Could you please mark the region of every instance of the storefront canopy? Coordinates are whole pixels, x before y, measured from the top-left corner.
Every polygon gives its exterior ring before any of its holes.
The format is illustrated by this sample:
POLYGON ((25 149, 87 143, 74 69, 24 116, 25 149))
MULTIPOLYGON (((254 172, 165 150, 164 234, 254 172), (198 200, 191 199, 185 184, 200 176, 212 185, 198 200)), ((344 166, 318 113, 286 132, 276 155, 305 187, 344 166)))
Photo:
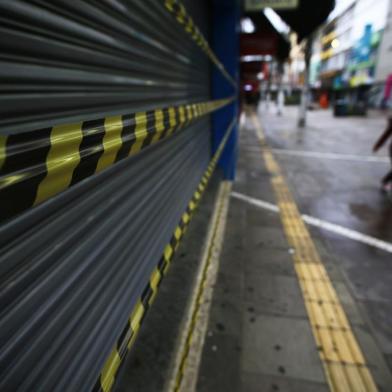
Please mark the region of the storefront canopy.
POLYGON ((246 13, 243 18, 250 18, 255 28, 254 34, 241 34, 241 56, 252 55, 270 55, 279 60, 284 60, 289 56, 290 45, 287 38, 278 32, 261 11, 256 13, 246 13))
POLYGON ((263 25, 263 20, 260 16, 265 8, 272 7, 275 11, 291 29, 297 33, 300 40, 308 36, 319 26, 325 21, 335 5, 335 0, 288 0, 280 2, 279 6, 273 7, 274 2, 270 0, 243 0, 244 4, 244 12, 245 16, 250 17, 256 24, 257 30, 260 26, 260 21, 263 25), (287 3, 287 7, 290 7, 289 3, 293 4, 291 8, 284 8, 284 3, 287 3))

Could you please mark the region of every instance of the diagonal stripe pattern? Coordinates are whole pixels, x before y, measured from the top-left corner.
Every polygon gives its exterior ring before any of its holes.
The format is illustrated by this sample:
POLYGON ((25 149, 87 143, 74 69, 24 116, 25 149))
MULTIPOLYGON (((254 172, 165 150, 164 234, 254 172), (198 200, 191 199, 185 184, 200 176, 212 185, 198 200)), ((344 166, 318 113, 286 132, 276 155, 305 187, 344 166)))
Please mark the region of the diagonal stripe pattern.
POLYGON ((166 8, 184 28, 184 29, 189 35, 192 39, 203 51, 209 58, 212 62, 220 71, 229 82, 235 87, 238 86, 234 80, 228 73, 221 62, 218 59, 210 47, 207 41, 203 35, 195 24, 191 16, 187 12, 183 4, 178 0, 165 0, 165 6, 166 8))
POLYGON ((174 231, 171 239, 164 249, 162 256, 157 265, 152 272, 149 280, 140 298, 137 302, 128 321, 115 346, 110 354, 94 387, 94 391, 101 391, 106 392, 110 391, 123 358, 132 346, 147 311, 152 304, 156 296, 160 284, 164 276, 167 272, 169 268, 174 255, 198 205, 215 169, 226 143, 235 124, 235 119, 229 127, 217 150, 211 160, 194 194, 174 231))
POLYGON ((5 221, 30 208, 39 204, 83 180, 140 151, 185 128, 185 126, 231 102, 232 98, 224 99, 177 106, 120 116, 112 116, 97 120, 91 120, 18 134, 0 138, 0 222, 5 221))

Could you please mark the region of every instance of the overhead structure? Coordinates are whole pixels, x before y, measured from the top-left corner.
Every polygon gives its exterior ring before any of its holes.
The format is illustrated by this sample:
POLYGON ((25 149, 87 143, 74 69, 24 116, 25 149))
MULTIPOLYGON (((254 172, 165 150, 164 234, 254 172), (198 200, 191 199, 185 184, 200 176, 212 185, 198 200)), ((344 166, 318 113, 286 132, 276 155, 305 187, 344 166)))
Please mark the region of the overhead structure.
POLYGON ((325 22, 328 16, 335 6, 335 0, 321 0, 316 2, 312 0, 298 0, 298 7, 291 9, 280 9, 276 11, 280 16, 291 28, 294 31, 298 34, 299 41, 308 36, 318 28, 321 24, 325 22))
POLYGON ((316 2, 312 0, 282 0, 278 1, 274 0, 244 0, 244 9, 246 14, 254 14, 262 12, 268 9, 274 9, 277 14, 298 34, 299 40, 301 40, 310 34, 327 19, 328 16, 335 6, 335 0, 322 0, 316 2))
POLYGON ((289 42, 287 38, 274 28, 263 12, 259 12, 255 13, 246 13, 242 18, 251 20, 255 27, 254 33, 241 33, 241 57, 248 55, 269 55, 283 61, 288 57, 290 48, 289 42))
POLYGON ((281 1, 267 0, 244 0, 244 12, 242 22, 241 47, 241 91, 247 102, 258 103, 260 92, 260 82, 265 81, 264 85, 269 92, 269 85, 279 89, 281 85, 282 65, 288 58, 290 50, 289 36, 290 30, 297 33, 299 41, 310 36, 315 29, 325 21, 334 7, 334 0, 323 0, 316 3, 309 0, 285 0, 281 1), (275 73, 270 65, 272 59, 276 62, 275 73), (276 75, 273 82, 269 76, 274 74, 276 75))

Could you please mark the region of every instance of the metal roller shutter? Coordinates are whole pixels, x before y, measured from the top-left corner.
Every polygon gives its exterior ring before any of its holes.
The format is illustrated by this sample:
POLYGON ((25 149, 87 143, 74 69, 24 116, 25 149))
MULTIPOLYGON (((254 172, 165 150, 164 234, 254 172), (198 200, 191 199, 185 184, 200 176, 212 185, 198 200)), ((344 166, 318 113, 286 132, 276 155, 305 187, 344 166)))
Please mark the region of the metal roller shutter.
POLYGON ((209 70, 211 62, 220 67, 202 36, 208 28, 207 2, 188 2, 195 22, 178 1, 136 0, 89 0, 72 2, 65 0, 0 1, 0 77, 2 89, 0 96, 0 285, 1 309, 0 390, 72 391, 110 388, 121 358, 132 343, 146 309, 152 301, 157 288, 220 154, 224 140, 211 162, 209 113, 227 104, 231 99, 210 101, 209 70))
POLYGON ((48 126, 110 115, 177 105, 184 103, 206 101, 209 96, 209 85, 208 58, 200 53, 199 49, 165 8, 162 1, 147 0, 77 1, 58 0, 54 2, 38 0, 22 1, 18 0, 10 1, 0 1, 0 24, 2 52, 1 57, 1 77, 3 92, 0 103, 0 129, 6 132, 36 129, 48 126))

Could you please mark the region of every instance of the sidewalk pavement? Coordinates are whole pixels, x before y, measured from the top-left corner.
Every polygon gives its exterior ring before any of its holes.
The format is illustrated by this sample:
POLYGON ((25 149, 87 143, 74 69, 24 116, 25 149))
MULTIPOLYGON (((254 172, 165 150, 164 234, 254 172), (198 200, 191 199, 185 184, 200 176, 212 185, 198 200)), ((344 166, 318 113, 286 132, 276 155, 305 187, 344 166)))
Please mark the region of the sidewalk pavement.
MULTIPOLYGON (((290 246, 285 238, 279 213, 231 197, 225 235, 211 307, 196 390, 202 392, 271 392, 327 392, 329 388, 312 332, 294 265, 290 246)), ((386 241, 391 242, 391 204, 378 190, 378 180, 388 168, 387 160, 366 161, 362 158, 370 155, 368 149, 385 121, 374 116, 368 119, 334 119, 329 112, 313 112, 308 115, 309 125, 303 131, 296 128, 296 108, 286 108, 281 118, 274 113, 260 112, 268 143, 272 147, 301 212, 386 241), (334 158, 329 155, 310 156, 301 152, 339 154, 334 158), (348 160, 347 154, 356 155, 348 160)), ((392 272, 391 253, 315 227, 308 227, 311 235, 365 357, 372 374, 381 391, 390 391, 392 383, 392 272)), ((184 316, 193 290, 220 178, 216 175, 175 257, 169 274, 162 283, 157 299, 147 316, 135 345, 121 369, 114 391, 139 391, 148 392, 165 391, 173 371, 173 365, 178 349, 178 339, 184 329, 184 316)), ((238 170, 232 191, 273 204, 277 202, 270 182, 271 177, 262 158, 262 152, 252 122, 248 119, 241 128, 238 170)))
MULTIPOLYGON (((390 168, 387 146, 374 157, 385 157, 384 162, 368 162, 365 158, 371 155, 371 147, 386 126, 386 119, 381 113, 374 113, 367 118, 359 117, 333 118, 331 111, 314 111, 308 113, 308 126, 303 130, 297 129, 296 122, 298 107, 286 108, 282 117, 278 117, 272 112, 260 112, 270 146, 287 150, 316 151, 343 154, 355 154, 360 160, 319 159, 279 154, 275 154, 284 170, 291 189, 301 212, 387 242, 392 243, 392 202, 379 189, 380 180, 390 168)), ((344 237, 324 230, 312 229, 313 235, 319 237, 331 257, 335 259, 346 282, 347 287, 360 310, 386 359, 391 370, 392 366, 392 254, 371 246, 348 240, 344 237)))
MULTIPOLYGON (((227 223, 225 240, 220 262, 220 268, 211 307, 210 320, 199 375, 197 391, 287 391, 316 392, 329 390, 309 322, 288 244, 283 232, 279 214, 250 205, 232 197, 227 223)), ((379 342, 368 313, 357 298, 340 253, 330 247, 331 236, 318 229, 311 229, 311 234, 360 345, 365 355, 367 363, 381 391, 389 391, 392 384, 392 377, 379 342)), ((240 134, 240 151, 237 178, 233 185, 233 191, 272 203, 276 203, 270 183, 270 175, 263 163, 260 146, 251 123, 248 119, 240 134)), ((295 183, 294 193, 302 212, 315 212, 314 208, 302 210, 303 206, 310 203, 320 185, 332 180, 321 176, 332 176, 327 162, 322 164, 327 173, 318 170, 319 161, 308 164, 301 159, 277 155, 292 187, 293 173, 307 175, 305 169, 310 169, 309 180, 301 184, 295 183), (303 164, 299 168, 295 159, 303 164)), ((275 147, 309 148, 318 139, 312 135, 314 141, 296 145, 294 113, 276 121, 271 114, 265 114, 262 118, 267 130, 267 140, 275 147)), ((353 244, 346 238, 339 241, 349 249, 354 249, 359 244, 353 244)), ((326 150, 333 143, 325 138, 317 146, 326 150)), ((359 270, 356 275, 365 280, 360 274, 370 275, 368 269, 359 270)), ((356 153, 363 153, 366 144, 363 140, 363 145, 357 147, 356 153)), ((350 258, 352 264, 356 262, 357 251, 350 258)), ((344 253, 344 259, 351 256, 344 253)), ((372 266, 372 258, 367 263, 372 266)), ((359 269, 364 265, 358 262, 359 269)), ((325 211, 327 218, 332 217, 325 211)), ((334 131, 334 137, 340 133, 334 131)), ((385 284, 389 277, 384 277, 385 284)), ((333 203, 328 207, 333 209, 333 203)))

